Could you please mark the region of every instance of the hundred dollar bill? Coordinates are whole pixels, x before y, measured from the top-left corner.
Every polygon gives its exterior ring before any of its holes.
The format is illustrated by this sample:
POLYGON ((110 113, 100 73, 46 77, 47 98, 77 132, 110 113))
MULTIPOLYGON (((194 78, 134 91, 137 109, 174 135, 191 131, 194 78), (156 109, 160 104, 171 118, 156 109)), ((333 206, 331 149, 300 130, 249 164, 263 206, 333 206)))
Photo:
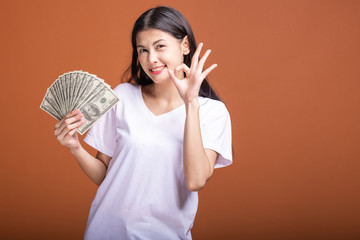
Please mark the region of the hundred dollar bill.
POLYGON ((83 115, 86 121, 78 130, 79 133, 82 134, 88 130, 96 121, 115 105, 119 100, 115 93, 109 88, 106 86, 104 86, 103 89, 91 98, 85 103, 80 107, 80 111, 83 115))

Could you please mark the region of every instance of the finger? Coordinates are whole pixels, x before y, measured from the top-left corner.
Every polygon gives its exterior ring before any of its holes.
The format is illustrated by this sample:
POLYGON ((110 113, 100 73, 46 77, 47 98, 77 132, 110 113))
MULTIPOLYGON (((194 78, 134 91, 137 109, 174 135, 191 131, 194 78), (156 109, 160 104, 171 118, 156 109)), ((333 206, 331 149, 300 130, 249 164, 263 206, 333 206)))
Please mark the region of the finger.
POLYGON ((218 66, 217 64, 214 64, 212 65, 203 72, 201 76, 201 79, 205 79, 205 78, 212 70, 218 66))
POLYGON ((201 50, 203 46, 203 43, 199 43, 199 44, 192 58, 192 60, 191 67, 192 67, 196 68, 198 63, 201 50))
POLYGON ((190 71, 190 69, 187 65, 183 63, 184 64, 182 64, 175 68, 176 72, 182 71, 187 75, 189 75, 190 71))
POLYGON ((65 143, 69 141, 77 132, 77 127, 76 129, 72 129, 74 130, 69 131, 67 135, 65 135, 63 140, 65 143))
MULTIPOLYGON (((78 114, 72 117, 68 118, 64 118, 61 122, 60 126, 57 126, 59 127, 55 129, 54 134, 57 136, 61 133, 66 126, 73 123, 74 122, 79 121, 82 117, 83 116, 82 113, 79 112, 78 114)), ((71 116, 70 114, 69 116, 71 116)))
MULTIPOLYGON (((84 119, 80 119, 82 120, 73 123, 69 125, 67 125, 62 129, 61 133, 57 136, 58 140, 65 138, 70 132, 73 132, 73 130, 75 131, 87 121, 84 119)), ((75 133, 73 133, 69 136, 71 136, 75 133)))
POLYGON ((64 118, 69 118, 78 114, 79 112, 80 114, 80 110, 78 109, 76 109, 70 112, 66 115, 65 116, 64 118))
POLYGON ((202 70, 205 63, 207 59, 211 52, 210 48, 209 50, 207 50, 201 59, 198 64, 198 69, 199 67, 201 71, 202 70))
POLYGON ((55 126, 55 130, 60 127, 65 120, 66 119, 71 117, 81 112, 80 111, 79 109, 78 109, 76 109, 66 115, 65 116, 65 117, 58 122, 55 126))
POLYGON ((73 116, 70 114, 66 115, 68 116, 72 116, 73 117, 66 118, 66 117, 63 119, 61 124, 55 130, 54 134, 57 136, 61 133, 66 126, 75 123, 73 122, 78 122, 83 116, 83 114, 79 111, 75 111, 78 113, 74 116, 73 116))
POLYGON ((177 77, 175 75, 174 71, 172 69, 168 69, 168 72, 171 78, 173 79, 177 79, 177 77))
POLYGON ((175 75, 174 71, 172 69, 168 69, 168 72, 172 80, 176 87, 177 86, 178 86, 179 81, 180 81, 175 75))
POLYGON ((68 134, 64 137, 66 138, 70 138, 76 133, 78 128, 76 128, 72 130, 68 132, 68 134))
POLYGON ((55 124, 54 129, 56 132, 57 127, 58 129, 63 122, 65 120, 63 119, 61 120, 56 124, 55 124))

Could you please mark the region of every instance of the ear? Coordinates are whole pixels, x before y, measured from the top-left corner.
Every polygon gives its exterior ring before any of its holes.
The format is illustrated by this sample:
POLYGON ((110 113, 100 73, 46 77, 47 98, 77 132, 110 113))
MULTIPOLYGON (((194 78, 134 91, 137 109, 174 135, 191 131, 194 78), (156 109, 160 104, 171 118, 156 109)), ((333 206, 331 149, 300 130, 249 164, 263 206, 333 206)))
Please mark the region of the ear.
POLYGON ((190 48, 188 38, 189 37, 185 36, 182 41, 182 50, 184 55, 188 55, 190 52, 190 48))

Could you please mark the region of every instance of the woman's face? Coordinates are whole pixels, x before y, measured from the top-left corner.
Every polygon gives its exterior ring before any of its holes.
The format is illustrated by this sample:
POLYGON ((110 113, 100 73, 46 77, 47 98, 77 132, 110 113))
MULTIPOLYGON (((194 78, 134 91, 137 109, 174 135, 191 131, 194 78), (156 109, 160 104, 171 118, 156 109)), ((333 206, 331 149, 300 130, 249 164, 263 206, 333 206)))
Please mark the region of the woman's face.
MULTIPOLYGON (((156 83, 160 83, 166 81, 170 79, 167 69, 175 70, 176 67, 182 64, 184 59, 184 55, 189 54, 188 42, 186 37, 182 40, 178 40, 170 34, 166 32, 156 29, 150 29, 141 31, 137 34, 136 39, 137 45, 138 59, 141 66, 145 73, 156 83)), ((184 74, 181 72, 176 75, 180 79, 184 77, 184 74)))

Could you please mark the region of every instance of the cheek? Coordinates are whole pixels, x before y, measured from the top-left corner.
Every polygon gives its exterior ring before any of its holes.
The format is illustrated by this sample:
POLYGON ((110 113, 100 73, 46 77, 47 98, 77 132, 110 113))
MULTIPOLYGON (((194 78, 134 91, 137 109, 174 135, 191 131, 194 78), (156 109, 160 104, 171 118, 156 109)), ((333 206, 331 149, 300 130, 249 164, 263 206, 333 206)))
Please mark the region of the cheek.
POLYGON ((139 64, 140 62, 141 67, 143 64, 143 57, 139 56, 137 57, 139 64))
POLYGON ((141 67, 144 71, 147 71, 148 70, 145 65, 145 63, 143 59, 144 58, 138 57, 138 61, 141 67))
POLYGON ((182 64, 184 59, 183 55, 178 53, 179 52, 175 52, 171 54, 170 54, 162 59, 163 63, 174 68, 182 64))

